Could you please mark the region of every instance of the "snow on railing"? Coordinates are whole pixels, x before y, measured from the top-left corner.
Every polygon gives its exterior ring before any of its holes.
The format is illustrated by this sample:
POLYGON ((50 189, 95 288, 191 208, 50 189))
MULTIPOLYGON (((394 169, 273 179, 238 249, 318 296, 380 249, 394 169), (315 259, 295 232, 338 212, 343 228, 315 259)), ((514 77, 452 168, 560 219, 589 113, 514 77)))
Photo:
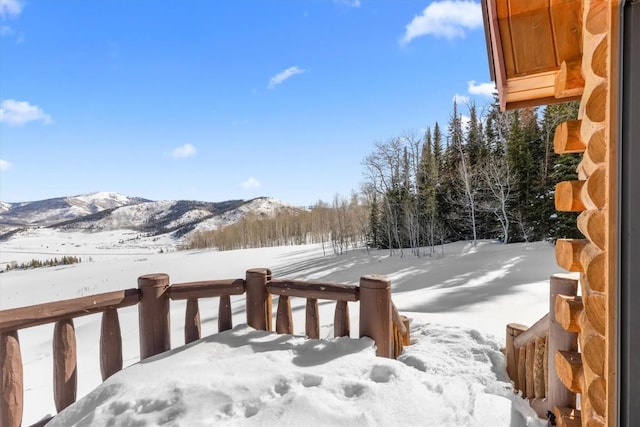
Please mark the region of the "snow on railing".
POLYGON ((550 278, 550 311, 530 328, 514 323, 508 324, 506 330, 506 346, 505 350, 507 374, 513 382, 516 392, 520 392, 522 397, 527 399, 540 418, 561 418, 568 419, 576 416, 576 394, 579 390, 574 383, 578 381, 579 375, 575 368, 580 360, 580 355, 576 353, 578 344, 576 331, 571 328, 571 308, 576 297, 578 281, 561 275, 555 275, 550 278))
MULTIPOLYGON (((23 369, 18 330, 44 324, 55 323, 53 336, 54 400, 58 412, 75 402, 77 390, 77 357, 74 318, 102 312, 100 340, 100 367, 103 381, 123 368, 122 341, 117 309, 138 304, 141 360, 171 349, 170 325, 170 300, 186 300, 184 336, 185 345, 202 337, 198 299, 219 297, 218 332, 233 328, 230 296, 245 294, 247 325, 259 330, 272 331, 272 295, 278 295, 279 299, 276 320, 276 333, 293 333, 293 326, 290 297, 306 298, 306 335, 310 338, 319 338, 318 299, 336 301, 334 320, 334 337, 350 336, 350 326, 348 302, 360 301, 360 324, 359 337, 371 337, 376 345, 376 355, 396 359, 410 341, 409 320, 399 314, 391 299, 391 283, 383 276, 361 276, 359 286, 331 283, 294 280, 272 280, 270 269, 261 268, 248 270, 245 279, 217 280, 171 284, 167 274, 154 274, 138 277, 138 288, 0 311, 0 427, 17 427, 21 425, 23 412, 23 369)), ((36 425, 44 425, 51 418, 42 420, 36 425)))

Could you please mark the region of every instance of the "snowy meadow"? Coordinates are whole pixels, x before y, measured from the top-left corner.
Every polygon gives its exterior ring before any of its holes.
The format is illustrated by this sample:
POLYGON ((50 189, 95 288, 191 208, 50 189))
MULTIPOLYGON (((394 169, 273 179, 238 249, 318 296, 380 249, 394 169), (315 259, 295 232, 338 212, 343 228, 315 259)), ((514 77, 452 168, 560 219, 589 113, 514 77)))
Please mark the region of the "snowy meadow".
MULTIPOLYGON (((389 255, 389 251, 360 249, 338 256, 318 245, 280 247, 231 251, 175 251, 169 238, 148 239, 127 231, 107 231, 98 233, 62 232, 50 229, 32 229, 29 234, 1 243, 0 264, 69 255, 83 257, 80 264, 0 273, 0 310, 135 287, 138 275, 166 272, 173 283, 217 279, 244 278, 247 268, 270 267, 274 277, 357 284, 361 275, 382 274, 391 279, 393 300, 401 314, 411 318, 411 343, 397 361, 376 357, 372 340, 358 337, 358 303, 351 303, 351 338, 333 338, 333 303, 320 301, 320 340, 304 339, 304 299, 292 299, 295 335, 279 335, 246 327, 245 297, 232 298, 234 329, 217 335, 217 298, 200 300, 203 339, 183 347, 185 302, 171 301, 172 350, 139 363, 138 315, 136 306, 119 310, 125 368, 101 385, 99 362, 100 315, 91 315, 75 319, 78 353, 78 401, 56 417, 51 425, 105 426, 110 425, 307 425, 530 426, 545 425, 519 396, 515 395, 506 374, 502 349, 507 322, 531 325, 548 311, 548 278, 558 271, 552 246, 545 242, 510 244, 481 241, 476 247, 467 242, 450 243, 431 257, 389 255)), ((53 324, 19 331, 24 369, 25 405, 23 426, 54 413, 51 344, 53 324)))

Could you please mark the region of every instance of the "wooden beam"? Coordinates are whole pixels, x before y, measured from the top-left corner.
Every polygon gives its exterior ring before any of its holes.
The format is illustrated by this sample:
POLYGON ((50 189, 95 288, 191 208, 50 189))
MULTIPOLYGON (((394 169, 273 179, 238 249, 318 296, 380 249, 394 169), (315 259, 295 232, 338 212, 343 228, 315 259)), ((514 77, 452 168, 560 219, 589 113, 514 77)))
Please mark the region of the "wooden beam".
POLYGON ((121 370, 123 366, 122 344, 121 332, 117 309, 108 309, 102 313, 100 341, 100 364, 102 379, 104 381, 115 373, 121 370))
POLYGON ((242 295, 245 291, 245 281, 242 279, 228 279, 226 280, 217 280, 190 282, 173 284, 169 289, 169 297, 173 300, 182 300, 184 299, 217 297, 225 295, 242 295))
POLYGON ((288 296, 284 295, 280 295, 278 299, 278 303, 276 319, 276 332, 279 334, 293 334, 294 330, 293 327, 293 323, 290 300, 288 296))
POLYGON ((535 341, 534 364, 533 368, 534 390, 535 398, 542 398, 546 397, 545 390, 546 378, 544 369, 544 365, 546 344, 546 336, 542 336, 540 337, 536 337, 535 341))
POLYGON ((526 396, 527 380, 526 357, 526 346, 518 348, 517 367, 517 373, 518 379, 517 383, 518 385, 518 389, 522 392, 523 396, 526 396))
MULTIPOLYGON (((495 2, 493 1, 487 1, 487 11, 489 27, 489 34, 491 42, 491 46, 493 61, 493 67, 495 74, 495 81, 499 96, 500 107, 503 112, 506 107, 506 86, 507 74, 505 57, 503 49, 510 49, 508 37, 503 41, 500 30, 500 26, 498 18, 498 9, 501 5, 506 8, 506 2, 502 1, 495 2)), ((513 69, 512 61, 509 66, 513 69)))
POLYGON ((585 181, 563 181, 556 184, 554 196, 555 208, 561 212, 580 212, 586 209, 582 199, 582 193, 585 181))
POLYGON ((559 407, 555 406, 553 412, 555 416, 556 427, 582 427, 581 418, 581 411, 573 408, 563 407, 559 407))
POLYGON ((585 96, 587 96, 585 110, 586 116, 593 122, 603 122, 606 117, 607 96, 608 92, 606 83, 604 81, 594 87, 592 91, 585 96))
POLYGON ((76 338, 74 325, 72 319, 62 320, 55 323, 53 339, 53 345, 54 399, 57 412, 60 412, 71 404, 75 402, 77 390, 77 359, 76 338))
POLYGON ((534 367, 535 361, 535 340, 529 342, 526 346, 525 358, 526 378, 526 397, 531 399, 536 397, 535 396, 534 367))
POLYGON ((604 252, 599 249, 596 245, 589 243, 584 246, 580 253, 580 263, 587 279, 587 283, 591 291, 605 292, 605 270, 606 256, 604 252))
POLYGON ((554 33, 554 44, 557 64, 565 60, 575 60, 580 61, 582 50, 582 0, 550 0, 550 5, 549 9, 552 26, 554 33))
POLYGON ((185 344, 195 341, 201 338, 201 324, 199 308, 198 299, 194 298, 188 298, 185 311, 185 317, 184 336, 185 344))
POLYGON ((505 348, 507 365, 506 367, 509 378, 514 382, 516 391, 517 390, 521 389, 518 379, 518 375, 517 354, 518 350, 514 344, 514 340, 528 328, 523 325, 515 323, 509 323, 506 328, 506 350, 505 348))
POLYGON ((579 272, 583 271, 583 266, 580 260, 580 256, 583 249, 587 245, 588 241, 584 239, 558 239, 556 242, 556 248, 555 252, 557 264, 561 267, 569 271, 575 272, 579 272))
POLYGON ((607 402, 606 384, 604 378, 600 377, 590 383, 587 390, 587 395, 592 406, 596 413, 602 416, 605 416, 605 410, 607 402))
POLYGON ((590 33, 595 35, 607 32, 609 30, 608 23, 608 9, 609 3, 606 1, 599 0, 597 1, 590 1, 589 6, 584 24, 584 28, 590 33))
POLYGON ((593 55, 591 61, 591 71, 596 75, 603 78, 607 77, 607 66, 608 46, 609 42, 608 36, 601 39, 599 43, 593 52, 593 55))
POLYGON ((74 318, 100 312, 110 308, 120 308, 137 304, 140 298, 138 289, 129 289, 90 296, 11 309, 0 310, 0 331, 8 331, 46 324, 69 318, 74 318))
POLYGON ((580 134, 581 120, 569 120, 561 123, 556 127, 554 137, 554 151, 556 154, 581 153, 586 150, 586 146, 580 138, 580 134))
POLYGON ((582 393, 582 377, 583 367, 581 355, 577 352, 559 351, 555 355, 555 363, 557 375, 565 386, 573 393, 582 393))
POLYGON ((20 427, 22 422, 24 402, 23 371, 23 367, 19 340, 18 331, 0 332, 0 425, 10 427, 20 427))
MULTIPOLYGON (((581 341, 581 352, 583 361, 593 372, 597 376, 602 377, 604 373, 605 354, 603 350, 606 344, 603 336, 596 333, 592 333, 585 337, 581 341)), ((590 331, 585 331, 586 335, 590 331)))
POLYGON ((307 298, 306 305, 306 312, 305 331, 307 336, 311 339, 319 339, 319 322, 318 303, 317 299, 311 298, 307 298))
POLYGON ((358 301, 358 287, 354 285, 320 282, 292 280, 273 280, 268 283, 267 288, 268 292, 272 294, 293 296, 305 298, 311 298, 329 300, 358 301))
POLYGON ((219 297, 218 316, 218 332, 222 332, 233 328, 232 314, 230 296, 228 295, 224 295, 219 297))
POLYGON ((599 210, 605 208, 606 194, 605 186, 606 178, 606 170, 603 164, 594 170, 588 177, 581 190, 581 199, 584 206, 587 210, 599 210))
POLYGON ((350 320, 348 302, 346 301, 337 301, 335 310, 334 315, 334 337, 344 337, 342 336, 350 337, 350 320))
POLYGON ((605 250, 605 217, 606 219, 605 211, 601 210, 585 210, 577 217, 577 224, 579 231, 601 250, 605 250))
POLYGON ((583 297, 585 304, 585 313, 591 325, 599 333, 603 335, 606 333, 606 296, 604 293, 594 292, 589 292, 589 294, 583 297))
POLYGON ((521 347, 526 345, 530 342, 535 341, 536 338, 548 335, 549 325, 549 313, 547 313, 532 326, 528 328, 524 331, 518 334, 518 336, 514 338, 513 343, 516 348, 521 347))
POLYGON ((555 317, 559 324, 566 330, 572 332, 580 332, 579 321, 579 317, 583 307, 582 298, 578 296, 574 296, 556 295, 555 302, 555 317))
POLYGON ((557 98, 568 98, 582 95, 585 82, 582 76, 581 69, 581 61, 575 60, 577 61, 562 61, 560 68, 555 80, 554 87, 554 96, 557 98))

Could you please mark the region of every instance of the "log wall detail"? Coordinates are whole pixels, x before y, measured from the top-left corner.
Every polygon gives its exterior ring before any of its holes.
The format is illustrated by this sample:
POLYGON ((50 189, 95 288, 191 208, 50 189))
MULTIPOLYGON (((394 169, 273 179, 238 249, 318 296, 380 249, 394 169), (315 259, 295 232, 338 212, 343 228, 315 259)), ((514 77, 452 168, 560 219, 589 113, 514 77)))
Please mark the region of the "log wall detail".
MULTIPOLYGON (((580 354, 572 359, 573 384, 579 383, 581 408, 579 416, 574 412, 571 416, 580 420, 584 427, 613 426, 615 422, 614 406, 615 398, 615 277, 616 153, 616 87, 618 55, 617 40, 618 0, 583 0, 582 50, 581 73, 584 86, 580 104, 580 120, 561 124, 557 129, 558 142, 554 145, 557 153, 582 152, 583 157, 578 168, 579 181, 559 183, 560 192, 556 193, 556 209, 579 211, 578 227, 585 240, 560 240, 556 247, 556 257, 560 266, 568 270, 580 273, 581 301, 559 298, 555 307, 556 315, 563 319, 562 325, 569 330, 578 330, 580 354)), ((557 354, 558 358, 570 364, 567 354, 557 354)))

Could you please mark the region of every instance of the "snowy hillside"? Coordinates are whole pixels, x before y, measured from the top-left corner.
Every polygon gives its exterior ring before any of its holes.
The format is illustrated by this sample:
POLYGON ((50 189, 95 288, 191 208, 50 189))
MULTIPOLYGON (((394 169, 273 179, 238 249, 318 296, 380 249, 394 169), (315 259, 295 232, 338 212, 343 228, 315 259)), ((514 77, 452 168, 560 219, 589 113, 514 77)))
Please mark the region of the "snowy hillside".
POLYGON ((106 210, 143 202, 148 200, 135 197, 130 197, 114 192, 97 192, 69 197, 61 197, 38 201, 15 203, 3 203, 0 212, 0 224, 6 228, 27 225, 48 226, 65 221, 72 220, 106 210))
MULTIPOLYGON (((510 322, 531 325, 548 311, 548 277, 557 272, 552 245, 542 243, 503 245, 485 241, 474 247, 465 241, 446 245, 444 255, 428 258, 389 256, 387 251, 354 251, 342 256, 326 255, 318 245, 227 251, 186 251, 160 254, 150 250, 100 247, 105 236, 122 237, 122 231, 96 234, 76 233, 72 239, 77 254, 99 253, 92 262, 50 268, 2 273, 0 284, 0 309, 82 296, 135 286, 138 275, 160 272, 169 274, 172 282, 243 277, 248 268, 271 267, 274 277, 356 283, 362 274, 384 274, 392 280, 393 299, 400 312, 412 318, 412 343, 398 361, 376 358, 370 340, 333 339, 333 304, 320 303, 320 341, 304 340, 304 299, 292 298, 295 336, 283 336, 247 329, 244 297, 232 298, 234 329, 223 334, 210 336, 217 331, 217 298, 200 300, 203 339, 182 349, 185 302, 171 302, 172 351, 139 364, 137 308, 119 309, 125 369, 91 393, 100 384, 99 347, 100 315, 75 319, 78 348, 78 402, 57 418, 56 425, 212 425, 387 425, 516 427, 541 424, 519 396, 515 396, 505 375, 501 348, 504 344, 505 325, 510 322)), ((25 426, 54 411, 52 396, 51 325, 20 330, 25 384, 25 426)), ((352 337, 357 338, 359 303, 350 303, 352 337)), ((46 253, 51 237, 35 237, 28 246, 46 253)), ((22 244, 27 251, 27 242, 10 241, 13 250, 22 244)), ((2 242, 2 257, 7 244, 2 242)))
POLYGON ((0 214, 6 212, 11 209, 12 205, 10 203, 2 202, 0 200, 0 214))
POLYGON ((180 200, 176 201, 153 201, 125 196, 117 193, 103 192, 64 198, 59 198, 41 201, 11 204, 5 203, 0 206, 0 235, 25 226, 55 227, 64 230, 81 230, 95 232, 121 230, 126 229, 156 235, 171 233, 176 237, 180 237, 194 230, 209 230, 235 222, 244 215, 251 212, 261 215, 271 215, 279 208, 293 208, 281 201, 265 197, 248 200, 233 200, 221 202, 211 202, 180 200))
POLYGON ((226 212, 218 216, 212 217, 200 222, 194 227, 194 231, 203 231, 216 229, 222 226, 236 222, 244 215, 248 213, 253 213, 262 216, 272 216, 280 209, 298 210, 302 208, 296 208, 277 199, 268 197, 261 197, 248 201, 237 208, 226 212))

